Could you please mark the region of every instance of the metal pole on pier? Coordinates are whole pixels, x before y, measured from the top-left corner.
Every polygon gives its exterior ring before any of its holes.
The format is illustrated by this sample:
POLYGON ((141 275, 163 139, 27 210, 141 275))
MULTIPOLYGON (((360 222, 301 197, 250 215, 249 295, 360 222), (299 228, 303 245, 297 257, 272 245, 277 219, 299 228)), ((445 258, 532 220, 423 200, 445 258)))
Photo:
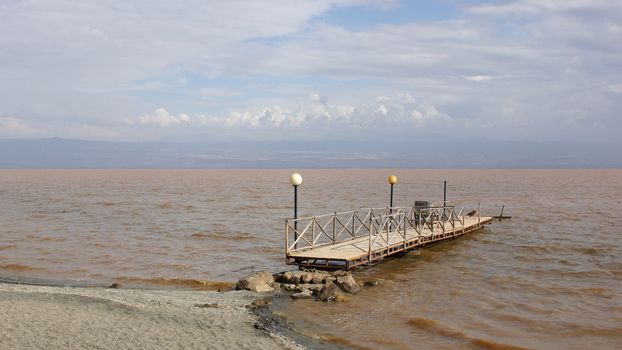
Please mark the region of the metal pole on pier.
MULTIPOLYGON (((298 238, 297 223, 297 190, 298 186, 302 183, 302 177, 299 173, 295 173, 291 175, 290 180, 291 185, 294 187, 294 240, 295 242, 298 238)), ((298 244, 295 244, 294 249, 296 249, 297 245, 298 244)))
POLYGON ((393 190, 394 186, 397 182, 397 177, 394 175, 392 175, 388 177, 388 182, 390 185, 390 203, 389 207, 392 208, 393 206, 393 190))

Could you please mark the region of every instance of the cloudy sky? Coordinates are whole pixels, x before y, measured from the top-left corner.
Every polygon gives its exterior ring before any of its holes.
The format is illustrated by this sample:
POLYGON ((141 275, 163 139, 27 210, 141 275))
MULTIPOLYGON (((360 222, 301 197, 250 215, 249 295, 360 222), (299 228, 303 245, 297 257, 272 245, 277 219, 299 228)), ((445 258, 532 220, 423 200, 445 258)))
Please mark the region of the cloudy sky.
POLYGON ((610 0, 523 0, 492 1, 460 0, 417 1, 365 0, 271 1, 221 0, 146 1, 56 0, 38 1, 0 0, 0 138, 32 138, 55 137, 94 140, 132 141, 241 139, 246 140, 384 140, 395 139, 438 140, 449 136, 462 140, 564 141, 619 141, 622 123, 622 2, 610 0))

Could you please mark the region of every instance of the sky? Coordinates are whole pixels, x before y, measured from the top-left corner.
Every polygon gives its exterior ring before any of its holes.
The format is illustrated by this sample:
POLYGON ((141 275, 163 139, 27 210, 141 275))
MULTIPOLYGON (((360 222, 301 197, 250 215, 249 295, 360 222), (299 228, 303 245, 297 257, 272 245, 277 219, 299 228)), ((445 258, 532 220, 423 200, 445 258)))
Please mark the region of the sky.
POLYGON ((48 0, 44 1, 0 0, 0 139, 60 138, 134 142, 157 141, 305 141, 318 143, 340 140, 355 142, 403 140, 429 141, 450 140, 464 141, 581 142, 618 142, 622 128, 622 1, 593 0, 516 0, 494 1, 459 0, 419 1, 379 0, 255 1, 237 0, 209 1, 195 0, 159 1, 48 0))

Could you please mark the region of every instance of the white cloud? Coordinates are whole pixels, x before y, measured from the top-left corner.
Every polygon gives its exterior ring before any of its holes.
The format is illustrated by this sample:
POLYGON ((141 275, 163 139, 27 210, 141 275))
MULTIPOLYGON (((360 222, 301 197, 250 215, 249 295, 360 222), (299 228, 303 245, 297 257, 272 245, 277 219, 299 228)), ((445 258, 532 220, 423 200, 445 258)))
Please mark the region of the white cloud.
POLYGON ((155 125, 164 128, 184 123, 186 124, 191 122, 191 118, 187 114, 183 113, 179 114, 178 116, 172 115, 167 111, 164 108, 160 107, 152 114, 146 114, 139 118, 139 123, 149 125, 155 125))
POLYGON ((479 82, 483 82, 488 81, 493 79, 493 77, 488 75, 475 75, 471 76, 461 76, 465 79, 470 81, 479 82))
POLYGON ((451 118, 447 115, 438 111, 434 106, 429 105, 424 107, 420 110, 415 110, 417 109, 411 111, 411 115, 416 125, 424 125, 428 123, 436 121, 439 122, 449 122, 451 118))
POLYGON ((610 92, 617 93, 622 93, 622 83, 619 83, 615 84, 611 84, 607 86, 607 90, 610 92))
POLYGON ((376 112, 382 114, 382 115, 386 115, 388 114, 388 110, 384 105, 380 105, 376 110, 376 112))
POLYGON ((185 127, 192 130, 199 128, 222 129, 243 128, 273 130, 284 128, 291 129, 333 127, 380 127, 385 128, 420 127, 439 122, 447 122, 451 119, 447 114, 439 112, 437 108, 430 104, 416 104, 411 95, 408 101, 388 97, 382 101, 376 101, 357 105, 329 104, 327 96, 313 94, 308 104, 295 108, 284 105, 276 105, 241 111, 233 111, 223 116, 209 116, 205 114, 200 114, 192 116, 184 113, 173 115, 163 108, 159 108, 151 114, 146 114, 138 118, 139 124, 155 125, 161 128, 176 128, 185 127))

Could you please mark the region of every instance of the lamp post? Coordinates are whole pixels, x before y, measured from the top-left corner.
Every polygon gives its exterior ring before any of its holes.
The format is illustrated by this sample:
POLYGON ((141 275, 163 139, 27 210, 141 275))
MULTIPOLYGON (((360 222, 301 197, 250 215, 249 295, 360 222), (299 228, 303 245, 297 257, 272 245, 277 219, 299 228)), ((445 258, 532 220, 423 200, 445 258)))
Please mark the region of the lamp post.
POLYGON ((294 231, 295 229, 294 235, 294 239, 297 240, 298 239, 297 224, 297 190, 298 186, 302 183, 302 177, 299 173, 295 173, 291 175, 290 180, 291 185, 294 187, 294 231))
POLYGON ((389 207, 392 208, 393 206, 393 188, 394 186, 397 182, 397 177, 394 175, 392 175, 388 177, 388 182, 390 185, 391 190, 390 191, 390 203, 389 207))

